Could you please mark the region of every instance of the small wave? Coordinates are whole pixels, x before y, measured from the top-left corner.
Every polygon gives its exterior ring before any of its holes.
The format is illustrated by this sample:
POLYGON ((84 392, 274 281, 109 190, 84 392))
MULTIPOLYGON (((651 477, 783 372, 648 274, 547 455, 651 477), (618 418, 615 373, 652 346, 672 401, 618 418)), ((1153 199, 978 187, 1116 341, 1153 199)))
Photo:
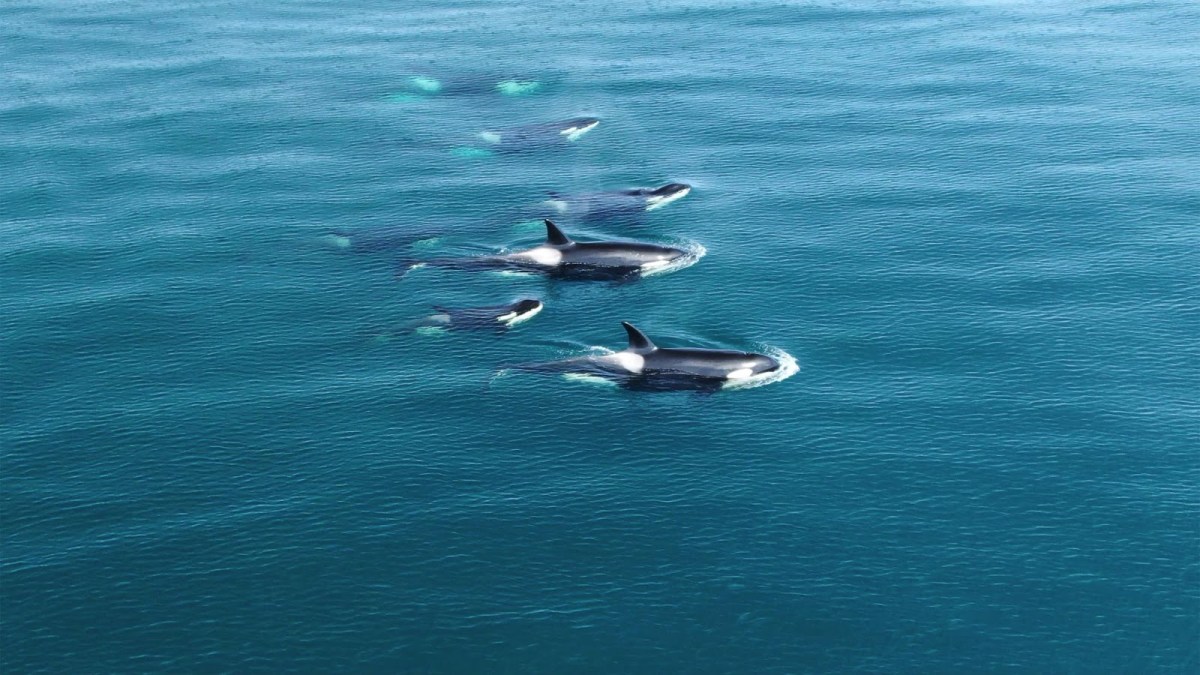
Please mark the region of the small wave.
POLYGON ((722 385, 722 390, 747 389, 756 388, 785 380, 799 372, 800 367, 795 357, 780 349, 768 346, 762 353, 775 359, 781 365, 777 369, 741 380, 735 380, 729 381, 722 385))
POLYGON ((693 265, 706 255, 707 251, 703 245, 697 242, 690 242, 682 247, 686 254, 662 266, 645 269, 642 273, 643 277, 657 276, 672 273, 689 267, 693 265))

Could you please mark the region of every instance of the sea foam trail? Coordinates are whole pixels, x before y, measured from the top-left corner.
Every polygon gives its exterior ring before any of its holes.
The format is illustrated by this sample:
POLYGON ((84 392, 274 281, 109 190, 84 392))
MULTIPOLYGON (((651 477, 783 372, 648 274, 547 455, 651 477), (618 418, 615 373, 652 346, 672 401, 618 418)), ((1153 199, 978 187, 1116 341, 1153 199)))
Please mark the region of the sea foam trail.
POLYGON ((689 242, 681 246, 686 254, 658 267, 643 268, 642 277, 658 276, 675 272, 685 269, 695 264, 706 255, 707 251, 703 245, 697 242, 689 242))
POLYGON ((728 381, 722 386, 722 390, 750 389, 780 382, 789 378, 799 372, 800 367, 796 359, 790 354, 780 349, 768 346, 762 353, 773 358, 780 364, 778 368, 772 371, 755 375, 745 379, 728 381))

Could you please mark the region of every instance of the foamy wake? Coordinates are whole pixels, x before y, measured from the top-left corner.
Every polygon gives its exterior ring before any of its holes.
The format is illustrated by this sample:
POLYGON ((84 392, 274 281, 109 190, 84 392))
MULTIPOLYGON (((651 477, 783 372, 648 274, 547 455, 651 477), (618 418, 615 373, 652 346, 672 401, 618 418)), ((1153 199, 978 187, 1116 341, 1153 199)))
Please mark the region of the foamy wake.
POLYGON ((697 242, 690 242, 682 247, 686 254, 661 266, 648 268, 644 267, 641 275, 644 277, 657 276, 672 273, 689 267, 693 265, 706 255, 707 251, 703 245, 697 242))
POLYGON ((731 380, 722 385, 722 390, 745 389, 756 388, 785 380, 799 372, 800 367, 796 359, 791 355, 780 349, 772 347, 768 347, 763 350, 764 354, 773 358, 780 364, 778 368, 772 371, 756 375, 740 380, 731 380))

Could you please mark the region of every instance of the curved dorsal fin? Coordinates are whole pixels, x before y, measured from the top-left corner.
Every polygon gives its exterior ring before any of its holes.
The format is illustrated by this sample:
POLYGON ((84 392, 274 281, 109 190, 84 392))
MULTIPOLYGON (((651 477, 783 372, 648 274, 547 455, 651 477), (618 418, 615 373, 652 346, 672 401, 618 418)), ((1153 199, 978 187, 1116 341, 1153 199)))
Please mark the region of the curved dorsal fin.
POLYGON ((658 349, 654 344, 645 334, 628 322, 621 322, 628 334, 629 340, 629 345, 628 350, 636 352, 649 352, 658 349))
POLYGON ((569 245, 574 243, 570 238, 561 231, 555 223, 548 219, 544 220, 547 231, 547 243, 554 246, 569 245))

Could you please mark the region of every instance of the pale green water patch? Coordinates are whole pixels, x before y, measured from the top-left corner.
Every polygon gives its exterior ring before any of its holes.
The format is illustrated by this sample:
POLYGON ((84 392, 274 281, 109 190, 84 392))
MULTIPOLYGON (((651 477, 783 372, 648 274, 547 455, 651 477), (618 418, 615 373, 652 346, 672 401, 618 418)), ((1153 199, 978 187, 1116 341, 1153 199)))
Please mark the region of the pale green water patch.
POLYGON ((525 80, 507 80, 499 82, 495 88, 502 94, 508 96, 521 96, 530 95, 536 93, 542 89, 542 85, 539 81, 525 80))

